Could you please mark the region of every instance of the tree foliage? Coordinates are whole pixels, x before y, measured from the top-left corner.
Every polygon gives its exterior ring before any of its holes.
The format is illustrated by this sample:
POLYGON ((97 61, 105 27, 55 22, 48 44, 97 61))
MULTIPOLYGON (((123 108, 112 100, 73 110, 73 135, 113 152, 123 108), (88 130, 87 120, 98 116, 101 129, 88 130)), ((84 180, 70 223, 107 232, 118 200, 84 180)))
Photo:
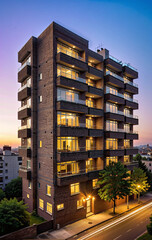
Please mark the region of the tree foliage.
POLYGON ((23 201, 18 202, 16 198, 8 200, 9 199, 5 199, 0 202, 0 235, 6 234, 20 229, 25 227, 29 226, 30 222, 30 214, 26 211, 27 207, 27 206, 23 204, 23 201))
POLYGON ((7 185, 5 189, 5 193, 7 198, 12 198, 16 197, 17 198, 22 197, 22 180, 19 176, 18 178, 14 179, 9 183, 7 185))
POLYGON ((147 226, 147 230, 150 235, 152 235, 152 215, 150 218, 150 222, 147 226))
POLYGON ((126 172, 128 171, 121 162, 117 162, 117 163, 112 162, 108 167, 107 165, 103 171, 99 173, 100 175, 99 181, 98 182, 101 186, 98 192, 99 195, 101 199, 103 199, 106 201, 113 201, 113 213, 115 213, 116 201, 118 199, 122 199, 127 195, 129 195, 130 191, 130 182, 129 178, 130 174, 126 172))
POLYGON ((0 191, 0 201, 5 198, 5 193, 1 188, 0 191))

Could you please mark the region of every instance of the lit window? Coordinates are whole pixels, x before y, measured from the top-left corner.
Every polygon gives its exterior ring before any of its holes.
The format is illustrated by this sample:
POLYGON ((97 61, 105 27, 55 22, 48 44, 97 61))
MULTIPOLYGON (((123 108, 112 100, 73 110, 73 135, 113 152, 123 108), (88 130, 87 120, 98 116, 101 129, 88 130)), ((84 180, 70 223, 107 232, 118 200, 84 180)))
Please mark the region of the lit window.
POLYGON ((30 169, 31 169, 31 160, 27 160, 27 168, 30 169))
POLYGON ((47 195, 50 196, 51 196, 51 186, 49 185, 47 185, 47 195))
POLYGON ((71 191, 71 195, 77 194, 80 193, 80 184, 78 183, 74 183, 76 184, 71 184, 70 187, 71 191))
POLYGON ((89 150, 95 150, 95 139, 91 137, 87 139, 86 140, 86 148, 87 152, 89 150))
POLYGON ((88 98, 90 99, 86 99, 86 105, 89 107, 94 108, 95 107, 95 103, 94 99, 88 98))
POLYGON ((114 139, 110 138, 112 139, 109 138, 107 139, 106 140, 106 149, 109 149, 114 150, 118 149, 118 139, 114 139))
POLYGON ((51 214, 52 216, 52 204, 51 204, 47 202, 47 210, 46 208, 47 213, 51 214))
POLYGON ((86 160, 86 172, 92 171, 94 168, 94 163, 93 165, 94 161, 91 157, 90 159, 86 160))
POLYGON ((110 103, 106 103, 106 112, 118 113, 118 106, 115 104, 110 103))
POLYGON ((124 147, 126 148, 130 148, 130 140, 128 139, 124 139, 124 147))
POLYGON ((97 184, 98 180, 99 179, 93 179, 92 181, 92 185, 93 189, 99 188, 99 184, 97 184))
POLYGON ((83 208, 83 203, 82 198, 81 200, 77 200, 77 209, 83 208))
POLYGON ((67 152, 72 151, 79 151, 78 141, 78 137, 57 137, 57 150, 59 151, 63 151, 67 152))
POLYGON ((62 176, 66 176, 66 175, 79 173, 79 163, 75 161, 73 161, 69 162, 57 163, 57 173, 59 177, 62 176))
POLYGON ((59 211, 63 209, 64 209, 64 203, 57 205, 57 211, 59 211))
POLYGON ((32 185, 30 180, 28 183, 28 187, 30 190, 32 185))
POLYGON ((60 65, 58 65, 57 68, 57 76, 63 76, 68 78, 77 80, 79 75, 79 73, 70 68, 65 67, 60 65))
POLYGON ((40 145, 39 145, 41 149, 42 145, 42 141, 40 141, 40 145))
POLYGON ((130 156, 129 155, 125 155, 124 158, 124 163, 127 163, 128 162, 129 164, 130 160, 130 156))
POLYGON ((28 193, 27 196, 28 200, 30 197, 28 193))
POLYGON ((73 113, 57 112, 57 125, 59 126, 63 125, 64 126, 68 126, 70 127, 75 126, 73 127, 79 126, 79 119, 78 115, 77 115, 73 113))
POLYGON ((92 118, 86 118, 86 126, 87 128, 91 128, 91 129, 95 128, 94 119, 92 118))
POLYGON ((106 130, 109 131, 118 131, 118 122, 117 121, 113 121, 107 120, 106 123, 106 130))
POLYGON ((42 73, 40 73, 39 76, 39 80, 42 80, 42 73))
POLYGON ((42 101, 42 96, 39 96, 39 103, 43 102, 42 101))
POLYGON ((118 162, 118 157, 116 156, 112 156, 110 157, 106 157, 106 165, 107 167, 110 163, 114 162, 118 162))
POLYGON ((39 199, 39 208, 43 210, 44 208, 44 201, 41 199, 39 199))

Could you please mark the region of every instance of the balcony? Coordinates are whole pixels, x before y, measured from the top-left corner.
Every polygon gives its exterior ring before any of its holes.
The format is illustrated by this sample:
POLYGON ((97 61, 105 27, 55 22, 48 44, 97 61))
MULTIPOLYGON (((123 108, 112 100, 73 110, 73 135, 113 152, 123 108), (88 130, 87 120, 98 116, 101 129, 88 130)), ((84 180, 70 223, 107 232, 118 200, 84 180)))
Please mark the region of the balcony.
POLYGON ((31 106, 25 105, 21 107, 18 109, 18 119, 21 120, 25 118, 27 118, 31 116, 31 106))
POLYGON ((97 96, 98 97, 103 97, 104 93, 103 94, 103 89, 99 88, 101 89, 91 86, 88 85, 88 92, 92 94, 97 96))
POLYGON ((126 74, 126 76, 134 79, 138 78, 138 74, 137 69, 136 69, 129 64, 124 63, 123 66, 123 71, 125 76, 126 74))
POLYGON ((133 94, 138 94, 138 85, 133 82, 130 81, 124 78, 125 88, 126 91, 133 94))
POLYGON ((88 107, 88 115, 89 115, 93 116, 91 115, 96 116, 98 117, 98 116, 102 117, 104 114, 103 109, 99 109, 94 106, 92 109, 92 107, 88 107))
POLYGON ((58 125, 57 130, 57 136, 66 136, 64 137, 68 136, 66 137, 71 136, 80 137, 84 136, 88 136, 88 129, 86 128, 86 124, 84 123, 79 123, 79 126, 72 126, 58 125))
POLYGON ((87 114, 88 110, 86 105, 84 104, 86 104, 85 100, 82 100, 78 99, 73 102, 67 100, 61 97, 58 97, 57 102, 57 110, 66 111, 74 112, 83 113, 87 114))
POLYGON ((105 137, 108 138, 109 138, 124 139, 125 133, 124 134, 124 129, 118 129, 114 130, 106 129, 105 137))
POLYGON ((85 147, 81 147, 76 151, 70 151, 64 150, 64 152, 62 148, 61 151, 59 148, 57 151, 57 161, 60 162, 65 162, 75 160, 75 161, 80 160, 84 160, 88 159, 88 152, 87 152, 85 147))
POLYGON ((119 147, 116 149, 107 149, 105 150, 105 154, 107 157, 110 156, 124 156, 124 147, 122 146, 123 147, 119 147))
POLYGON ((103 77, 103 71, 96 68, 88 65, 88 72, 87 76, 90 78, 91 77, 97 80, 100 79, 104 78, 103 77))
POLYGON ((18 134, 18 138, 30 138, 31 136, 31 128, 26 125, 22 125, 24 126, 19 127, 18 134))
POLYGON ((31 85, 28 83, 26 84, 19 89, 18 90, 18 101, 21 101, 31 96, 31 85))
POLYGON ((125 139, 136 140, 138 140, 138 132, 132 131, 128 132, 126 132, 125 135, 125 139))
POLYGON ((87 87, 86 80, 84 78, 76 77, 74 78, 71 74, 63 73, 61 72, 59 76, 57 78, 57 86, 65 87, 68 88, 77 90, 82 91, 83 91, 87 92, 88 90, 88 85, 87 87))
POLYGON ((125 154, 123 155, 134 155, 138 154, 138 148, 131 146, 127 148, 125 148, 125 154))
POLYGON ((105 115, 106 115, 106 119, 120 121, 124 121, 125 117, 124 119, 124 112, 120 111, 116 111, 114 112, 109 109, 109 111, 107 108, 105 115))
POLYGON ((120 76, 110 71, 106 71, 106 77, 105 75, 106 84, 109 84, 119 88, 124 88, 124 79, 120 76))
POLYGON ((122 61, 121 61, 110 55, 109 54, 109 58, 105 59, 105 66, 110 68, 117 72, 122 72, 122 61))
POLYGON ((24 157, 29 157, 30 159, 31 155, 31 148, 30 147, 22 146, 20 147, 19 148, 19 156, 24 157))
POLYGON ((138 168, 138 162, 133 162, 135 161, 131 162, 123 162, 124 165, 128 170, 133 171, 133 170, 135 167, 138 168))
POLYGON ((124 104, 125 103, 124 96, 123 94, 119 93, 115 94, 111 93, 110 89, 108 89, 107 88, 105 97, 106 101, 111 101, 109 102, 120 104, 124 104))
POLYGON ((74 69, 76 69, 80 71, 87 71, 87 63, 81 60, 74 57, 61 52, 60 52, 58 53, 57 54, 56 59, 57 63, 59 63, 74 69))
POLYGON ((31 169, 29 169, 23 166, 22 165, 19 169, 19 176, 22 178, 29 180, 31 180, 31 169))
POLYGON ((103 157, 103 150, 101 149, 97 149, 96 147, 93 147, 85 149, 88 151, 88 158, 94 158, 103 157))
POLYGON ((22 65, 21 66, 18 71, 18 82, 20 82, 20 83, 24 81, 24 80, 30 76, 31 76, 31 63, 27 61, 28 62, 26 62, 22 65))
POLYGON ((138 125, 138 116, 130 114, 126 114, 125 117, 125 122, 128 123, 135 125, 138 125))
POLYGON ((125 97, 125 106, 129 108, 136 109, 138 109, 138 101, 132 98, 125 97))
POLYGON ((88 136, 93 137, 103 137, 104 133, 103 129, 96 129, 95 125, 94 128, 88 128, 88 136))

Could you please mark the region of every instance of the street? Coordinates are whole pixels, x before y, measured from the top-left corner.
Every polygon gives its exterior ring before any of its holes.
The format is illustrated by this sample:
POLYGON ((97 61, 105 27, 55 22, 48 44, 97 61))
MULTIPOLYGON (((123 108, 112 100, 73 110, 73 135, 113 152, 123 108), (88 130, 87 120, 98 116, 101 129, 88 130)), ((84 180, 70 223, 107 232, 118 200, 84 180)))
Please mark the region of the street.
POLYGON ((150 203, 136 210, 135 210, 130 213, 129 213, 122 217, 120 217, 114 220, 104 224, 98 225, 98 227, 95 227, 88 231, 86 231, 82 234, 75 236, 69 239, 85 240, 89 240, 87 239, 94 240, 123 240, 133 240, 146 231, 146 226, 149 222, 149 218, 152 213, 152 203, 150 203))

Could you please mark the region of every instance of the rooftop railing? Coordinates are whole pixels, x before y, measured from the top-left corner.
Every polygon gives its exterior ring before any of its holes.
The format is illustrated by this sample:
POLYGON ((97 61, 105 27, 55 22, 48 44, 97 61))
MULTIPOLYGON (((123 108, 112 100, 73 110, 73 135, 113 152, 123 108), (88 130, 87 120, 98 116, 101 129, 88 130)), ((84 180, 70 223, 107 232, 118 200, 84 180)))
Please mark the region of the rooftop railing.
POLYGON ((31 66, 31 62, 27 61, 25 63, 18 68, 18 73, 20 71, 27 65, 31 66))
POLYGON ((118 129, 120 128, 116 129, 112 129, 106 128, 106 131, 117 132, 122 132, 123 134, 124 130, 125 129, 118 129))
POLYGON ((74 74, 67 73, 62 71, 60 71, 60 72, 57 76, 57 77, 61 76, 76 80, 77 81, 84 83, 86 83, 86 79, 75 76, 74 75, 74 74))
POLYGON ((109 54, 109 58, 120 64, 123 64, 121 63, 123 62, 118 59, 110 55, 109 54))
POLYGON ((120 76, 110 71, 106 71, 106 75, 110 75, 122 81, 123 83, 124 81, 123 77, 120 76))
POLYGON ((132 66, 128 63, 123 63, 123 66, 126 66, 133 70, 137 72, 138 70, 134 67, 132 66))

